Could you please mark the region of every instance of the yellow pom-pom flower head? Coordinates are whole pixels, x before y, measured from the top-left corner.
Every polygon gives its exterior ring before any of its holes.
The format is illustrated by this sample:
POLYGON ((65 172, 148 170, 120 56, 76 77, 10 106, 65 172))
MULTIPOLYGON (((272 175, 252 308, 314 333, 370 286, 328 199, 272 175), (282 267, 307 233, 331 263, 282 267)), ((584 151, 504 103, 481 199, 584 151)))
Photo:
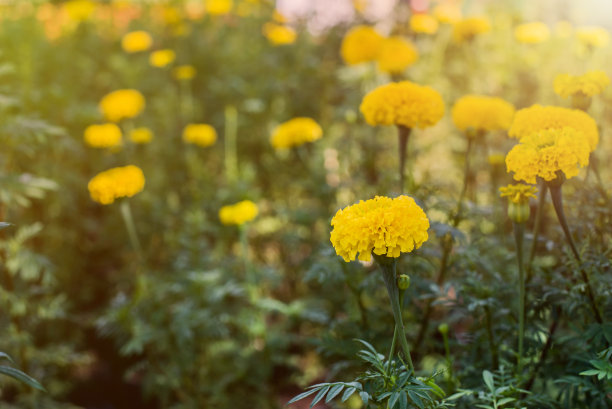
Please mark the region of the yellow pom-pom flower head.
POLYGON ((362 25, 354 27, 348 31, 342 41, 340 53, 343 60, 349 65, 354 65, 375 60, 378 55, 380 47, 385 38, 372 27, 362 25))
POLYGON ((610 35, 608 31, 603 27, 591 26, 576 28, 576 35, 578 39, 584 46, 592 48, 601 48, 605 47, 609 44, 610 40, 610 35))
POLYGON ((264 35, 268 40, 271 45, 278 46, 291 44, 296 41, 297 35, 296 31, 292 28, 282 24, 278 24, 269 22, 263 25, 262 31, 264 35))
POLYGON ((426 34, 431 35, 435 34, 438 30, 439 26, 438 20, 434 17, 430 15, 426 14, 413 14, 410 18, 409 23, 411 31, 415 33, 426 34))
POLYGON ((390 83, 376 88, 365 96, 360 106, 360 110, 364 116, 367 123, 373 126, 380 125, 399 125, 411 128, 426 128, 434 125, 444 116, 444 105, 441 95, 431 87, 418 85, 408 81, 390 83))
POLYGON ((322 129, 318 123, 311 118, 303 117, 298 117, 292 119, 277 126, 273 132, 270 140, 273 147, 277 149, 285 149, 316 141, 322 137, 323 133, 322 129))
POLYGON ((146 144, 150 143, 153 138, 153 134, 151 130, 145 127, 139 127, 131 130, 129 134, 129 137, 132 143, 139 144, 146 144))
POLYGON ((542 43, 546 41, 550 38, 550 31, 549 27, 545 24, 541 22, 532 22, 528 23, 522 24, 516 27, 514 32, 515 38, 518 42, 525 44, 537 44, 542 43))
POLYGON ((227 225, 243 225, 243 224, 253 220, 259 213, 258 206, 253 202, 249 200, 245 200, 232 205, 223 206, 219 211, 219 218, 222 224, 227 225))
POLYGON ((122 133, 120 128, 115 123, 109 123, 105 124, 97 124, 88 126, 84 132, 84 140, 87 145, 94 148, 115 148, 122 145, 122 133))
POLYGON ((210 125, 206 124, 188 124, 183 131, 182 137, 184 142, 190 144, 194 144, 203 147, 207 147, 212 145, 216 142, 217 136, 216 130, 210 125))
POLYGON ((454 123, 457 128, 464 132, 470 129, 481 131, 492 131, 508 129, 512 122, 515 110, 513 105, 506 101, 500 98, 476 95, 466 95, 458 100, 452 108, 452 118, 454 123))
POLYGON ((150 65, 155 67, 162 68, 170 64, 175 60, 176 56, 175 52, 170 49, 161 49, 163 50, 158 50, 151 53, 149 57, 149 61, 150 65))
POLYGON ((377 56, 377 66, 380 71, 392 74, 400 74, 408 67, 416 62, 418 58, 418 51, 412 43, 402 37, 395 36, 384 39, 377 56))
POLYGON ((142 171, 139 167, 132 165, 122 167, 116 167, 100 173, 90 180, 88 184, 88 189, 92 200, 105 205, 112 204, 115 200, 125 197, 132 197, 143 190, 145 183, 145 178, 142 171))
POLYGON ((149 33, 145 31, 140 30, 136 31, 130 32, 124 35, 121 42, 122 47, 124 51, 130 53, 134 53, 144 51, 150 49, 153 43, 153 39, 149 33))
POLYGON ((145 104, 144 96, 138 91, 133 89, 123 89, 121 90, 113 91, 102 98, 99 104, 99 108, 106 119, 112 122, 118 122, 124 119, 132 118, 137 116, 144 110, 145 104))
POLYGON ((491 25, 488 19, 484 17, 469 17, 457 22, 453 27, 453 37, 456 42, 460 43, 472 41, 476 36, 488 33, 491 29, 491 25))
POLYGON ((428 238, 429 220, 424 212, 411 197, 402 195, 394 199, 386 197, 376 196, 375 198, 352 205, 338 211, 331 221, 333 228, 330 239, 338 255, 348 262, 357 258, 362 261, 369 261, 372 254, 392 258, 397 258, 403 253, 407 253, 419 248, 428 238))
POLYGON ((554 90, 560 97, 565 98, 579 94, 581 94, 590 97, 600 94, 610 83, 610 79, 604 71, 598 70, 594 70, 578 76, 574 76, 569 74, 560 74, 555 77, 554 84, 554 90))

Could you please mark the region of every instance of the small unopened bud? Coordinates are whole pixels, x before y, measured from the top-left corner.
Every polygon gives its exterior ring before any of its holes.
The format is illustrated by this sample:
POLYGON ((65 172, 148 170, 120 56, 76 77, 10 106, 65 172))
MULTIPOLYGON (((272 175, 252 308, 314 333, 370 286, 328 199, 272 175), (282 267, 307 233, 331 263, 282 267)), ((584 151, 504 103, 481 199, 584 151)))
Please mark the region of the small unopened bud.
POLYGON ((529 219, 530 215, 530 210, 529 203, 517 203, 509 202, 508 207, 508 215, 511 220, 517 223, 524 223, 529 219))
POLYGON ((398 278, 398 288, 401 290, 405 290, 409 288, 410 284, 410 278, 409 276, 405 274, 401 274, 398 278))
POLYGON ((448 334, 449 328, 447 323, 443 323, 438 326, 438 330, 441 334, 446 335, 448 334))

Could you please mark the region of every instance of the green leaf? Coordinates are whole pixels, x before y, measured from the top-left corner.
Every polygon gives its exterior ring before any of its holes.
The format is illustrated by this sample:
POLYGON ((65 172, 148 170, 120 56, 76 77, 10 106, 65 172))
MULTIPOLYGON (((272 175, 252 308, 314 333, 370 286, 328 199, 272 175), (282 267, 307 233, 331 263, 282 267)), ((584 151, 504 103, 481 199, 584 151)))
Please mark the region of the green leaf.
POLYGON ((333 399, 341 392, 344 387, 344 385, 342 384, 337 384, 331 388, 325 401, 327 403, 331 401, 333 399))
POLYGON ((13 363, 13 361, 11 357, 7 354, 3 352, 0 352, 0 359, 5 359, 12 363, 13 363))
POLYGON ((504 405, 511 402, 515 401, 516 399, 511 397, 507 397, 502 399, 501 398, 498 402, 497 400, 497 405, 500 406, 504 405))
POLYGON ((350 388, 346 389, 342 397, 341 401, 344 402, 349 399, 349 397, 353 395, 356 390, 356 388, 352 387, 348 387, 350 388))
POLYGON ((369 395, 367 392, 363 391, 362 391, 358 393, 363 402, 366 407, 367 407, 369 400, 369 395))
POLYGON ((400 394, 399 402, 400 404, 400 409, 406 409, 408 408, 408 404, 407 395, 405 391, 400 394))
POLYGON ((319 390, 318 388, 314 388, 310 390, 302 393, 296 396, 290 400, 287 404, 290 404, 300 400, 313 394, 319 390))
POLYGON ((490 391, 493 392, 495 391, 494 382, 492 373, 487 370, 484 370, 482 374, 484 382, 490 391))
POLYGON ((324 398, 324 397, 331 387, 331 385, 328 385, 319 391, 319 392, 315 397, 312 402, 311 401, 310 408, 311 408, 324 398))
POLYGON ((580 375, 587 376, 592 376, 597 375, 601 372, 600 371, 595 369, 590 369, 592 370, 587 370, 580 373, 580 375))
POLYGON ((407 392, 411 399, 413 403, 415 403, 420 409, 424 409, 424 407, 423 403, 421 399, 417 394, 412 391, 407 391, 407 392))
POLYGON ((37 381, 33 378, 21 371, 17 369, 8 366, 0 365, 0 373, 13 378, 30 386, 41 391, 46 392, 45 388, 37 381))
POLYGON ((393 393, 388 401, 387 407, 389 408, 387 409, 393 409, 398 401, 400 396, 399 392, 394 392, 396 393, 393 393))
POLYGON ((1 230, 8 227, 13 225, 12 223, 2 222, 0 222, 0 230, 1 230))

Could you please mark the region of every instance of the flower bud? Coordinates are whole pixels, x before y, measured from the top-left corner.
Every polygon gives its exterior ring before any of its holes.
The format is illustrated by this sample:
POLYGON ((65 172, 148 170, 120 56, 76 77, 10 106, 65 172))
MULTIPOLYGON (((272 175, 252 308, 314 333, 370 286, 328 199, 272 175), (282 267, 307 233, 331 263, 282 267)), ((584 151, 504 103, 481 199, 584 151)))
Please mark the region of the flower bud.
POLYGON ((405 290, 409 288, 410 284, 410 278, 409 276, 405 274, 401 274, 398 278, 398 288, 401 290, 405 290))
POLYGON ((449 329, 448 324, 444 323, 443 323, 438 326, 438 330, 441 334, 446 335, 448 334, 449 329))
POLYGON ((508 215, 511 220, 517 223, 522 223, 526 222, 529 218, 530 214, 530 210, 529 203, 519 203, 509 202, 508 207, 508 215))

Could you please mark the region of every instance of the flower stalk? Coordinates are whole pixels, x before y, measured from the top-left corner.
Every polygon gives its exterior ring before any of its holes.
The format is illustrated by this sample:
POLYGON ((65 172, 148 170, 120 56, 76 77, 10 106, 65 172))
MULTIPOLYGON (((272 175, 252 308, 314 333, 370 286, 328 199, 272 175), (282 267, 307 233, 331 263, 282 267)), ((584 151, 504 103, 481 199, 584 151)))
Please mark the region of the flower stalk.
POLYGON ((518 344, 517 371, 518 375, 521 376, 523 363, 522 361, 524 350, 525 315, 525 273, 523 263, 523 247, 525 223, 523 222, 513 222, 513 226, 516 246, 517 250, 517 257, 519 277, 519 315, 518 319, 519 323, 518 344))
MULTIPOLYGON (((398 125, 399 159, 399 165, 400 187, 400 193, 403 193, 405 186, 405 171, 407 156, 407 148, 410 134, 412 129, 402 125, 398 125)), ((410 184, 409 189, 412 190, 413 186, 413 180, 412 173, 409 169, 409 182, 410 184)))
POLYGON ((225 168, 227 180, 231 183, 235 182, 238 177, 237 143, 237 109, 233 106, 229 105, 225 107, 225 130, 224 139, 225 168))
POLYGON ((536 252, 539 235, 542 225, 543 213, 543 209, 545 206, 548 187, 546 183, 543 180, 539 187, 539 194, 538 203, 535 216, 533 231, 533 235, 528 261, 526 267, 526 281, 529 282, 531 278, 534 257, 536 252))
POLYGON ((128 200, 123 200, 120 205, 120 209, 122 217, 124 221, 128 233, 129 239, 133 248, 141 259, 142 255, 142 251, 139 239, 136 230, 130 206, 128 200))

